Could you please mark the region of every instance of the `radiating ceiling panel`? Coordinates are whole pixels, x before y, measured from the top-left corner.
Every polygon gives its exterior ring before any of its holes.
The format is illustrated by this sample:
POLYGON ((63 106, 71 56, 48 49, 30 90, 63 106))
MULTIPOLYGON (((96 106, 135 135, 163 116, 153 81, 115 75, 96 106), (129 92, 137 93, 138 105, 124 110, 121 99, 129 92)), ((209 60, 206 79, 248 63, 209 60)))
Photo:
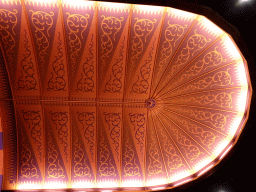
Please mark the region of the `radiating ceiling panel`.
POLYGON ((1 47, 0 64, 0 99, 0 126, 3 133, 3 154, 5 158, 3 172, 3 190, 38 189, 88 189, 92 191, 111 190, 144 190, 170 188, 197 178, 207 170, 218 163, 237 140, 247 118, 252 89, 250 83, 246 62, 233 40, 227 33, 203 16, 171 8, 143 5, 136 5, 88 1, 65 1, 0 0, 0 43, 1 47))

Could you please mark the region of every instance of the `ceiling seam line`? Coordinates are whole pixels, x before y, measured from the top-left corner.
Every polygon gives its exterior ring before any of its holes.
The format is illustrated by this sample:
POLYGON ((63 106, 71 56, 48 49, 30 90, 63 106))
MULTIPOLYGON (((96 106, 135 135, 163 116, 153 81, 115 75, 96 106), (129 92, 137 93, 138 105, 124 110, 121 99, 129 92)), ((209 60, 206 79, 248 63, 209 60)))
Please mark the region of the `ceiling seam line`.
POLYGON ((176 112, 174 112, 165 108, 162 108, 162 109, 175 114, 190 120, 203 126, 215 131, 227 137, 228 135, 225 134, 213 128, 211 128, 211 127, 204 124, 198 121, 191 118, 187 117, 186 116, 176 112))
POLYGON ((157 46, 155 56, 154 61, 153 65, 154 64, 152 72, 151 79, 149 94, 149 98, 153 97, 152 96, 151 93, 152 89, 153 81, 155 75, 154 70, 156 66, 157 56, 158 58, 157 54, 158 55, 159 48, 162 35, 162 32, 165 19, 167 11, 167 7, 164 7, 164 11, 162 19, 160 31, 159 33, 157 46))
POLYGON ((208 153, 208 155, 212 156, 210 155, 214 155, 212 154, 207 150, 198 142, 188 133, 177 124, 170 118, 163 113, 161 112, 163 116, 164 116, 170 121, 177 127, 181 130, 188 136, 196 143, 203 149, 208 153))
POLYGON ((171 82, 186 69, 199 57, 202 55, 218 41, 224 36, 226 35, 225 33, 223 34, 217 38, 209 45, 194 58, 189 62, 175 75, 163 86, 165 87, 162 87, 155 97, 160 93, 161 93, 162 90, 171 82))
POLYGON ((196 18, 191 25, 187 32, 184 36, 182 40, 174 53, 172 57, 168 63, 163 73, 163 74, 160 79, 156 86, 152 95, 153 99, 154 97, 154 95, 156 91, 158 88, 158 87, 162 81, 162 79, 165 74, 167 70, 167 69, 172 62, 174 58, 178 52, 182 44, 185 40, 189 33, 191 31, 195 24, 197 20, 197 18, 201 17, 198 15, 197 14, 196 18))
POLYGON ((168 91, 156 98, 157 99, 162 97, 167 94, 168 94, 173 91, 179 88, 184 86, 189 83, 194 81, 204 76, 214 72, 220 69, 236 63, 242 59, 238 59, 238 60, 233 61, 229 63, 219 67, 215 69, 205 73, 201 75, 186 82, 174 88, 169 91, 168 91))
POLYGON ((241 88, 241 89, 249 86, 238 86, 234 87, 221 88, 217 89, 212 89, 205 91, 198 91, 185 94, 178 95, 164 98, 160 100, 167 100, 178 97, 182 97, 190 95, 194 95, 206 92, 210 92, 224 90, 233 89, 237 89, 241 88))
POLYGON ((183 159, 186 163, 190 171, 191 169, 191 168, 185 157, 184 157, 182 153, 177 145, 169 132, 166 127, 161 120, 158 114, 156 114, 156 115, 162 126, 165 130, 171 139, 173 143, 179 152, 180 154, 183 158, 183 159))

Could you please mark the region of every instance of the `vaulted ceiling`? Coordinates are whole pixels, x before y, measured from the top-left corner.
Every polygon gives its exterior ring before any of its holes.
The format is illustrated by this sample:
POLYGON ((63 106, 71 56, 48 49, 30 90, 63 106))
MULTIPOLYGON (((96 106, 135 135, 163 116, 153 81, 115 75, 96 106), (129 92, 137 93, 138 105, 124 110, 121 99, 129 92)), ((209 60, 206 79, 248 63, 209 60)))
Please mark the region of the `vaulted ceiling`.
POLYGON ((151 6, 87 1, 60 1, 0 0, 0 41, 1 45, 0 60, 0 126, 3 131, 4 146, 3 190, 26 189, 81 188, 124 190, 138 190, 171 188, 197 178, 217 164, 236 142, 247 119, 252 90, 246 62, 232 38, 220 28, 203 16, 171 8, 151 6))

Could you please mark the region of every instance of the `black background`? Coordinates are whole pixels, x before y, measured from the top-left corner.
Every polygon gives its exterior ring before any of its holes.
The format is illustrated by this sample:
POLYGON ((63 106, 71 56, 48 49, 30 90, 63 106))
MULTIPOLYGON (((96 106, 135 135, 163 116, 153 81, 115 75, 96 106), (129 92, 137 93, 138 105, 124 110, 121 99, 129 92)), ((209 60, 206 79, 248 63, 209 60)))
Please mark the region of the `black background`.
MULTIPOLYGON (((244 56, 247 61, 251 80, 252 88, 255 88, 256 78, 256 70, 255 66, 256 60, 256 0, 252 0, 249 2, 239 4, 239 0, 193 0, 188 1, 182 0, 171 0, 167 1, 151 0, 139 0, 135 1, 129 0, 120 0, 124 3, 143 4, 165 6, 171 7, 203 15, 207 17, 223 29, 232 36, 244 56)), ((253 92, 249 116, 248 120, 236 145, 232 148, 228 154, 215 168, 196 180, 177 188, 166 190, 172 192, 181 191, 190 192, 252 192, 256 191, 256 183, 255 179, 256 167, 256 160, 255 156, 256 150, 256 133, 254 125, 256 126, 256 115, 255 104, 256 106, 255 95, 253 92)))

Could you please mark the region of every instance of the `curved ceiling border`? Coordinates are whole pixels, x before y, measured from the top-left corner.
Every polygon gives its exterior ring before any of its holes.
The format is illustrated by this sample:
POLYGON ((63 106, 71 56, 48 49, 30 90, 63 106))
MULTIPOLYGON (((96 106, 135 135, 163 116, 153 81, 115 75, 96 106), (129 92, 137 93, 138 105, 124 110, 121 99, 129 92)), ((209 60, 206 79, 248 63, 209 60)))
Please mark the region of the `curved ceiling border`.
MULTIPOLYGON (((95 20, 89 21, 89 13, 94 11, 95 7, 92 4, 96 2, 82 2, 78 1, 70 3, 66 1, 63 1, 63 6, 59 6, 60 1, 41 2, 39 1, 21 1, 11 0, 9 1, 0 1, 3 7, 0 11, 1 16, 5 19, 0 21, 1 38, 1 49, 4 53, 6 65, 1 62, 1 87, 1 110, 0 112, 1 124, 4 130, 4 146, 9 146, 4 153, 9 162, 5 164, 4 177, 3 189, 12 189, 45 188, 45 189, 56 188, 79 188, 79 186, 84 186, 85 182, 77 183, 78 185, 65 184, 65 181, 59 182, 52 177, 53 182, 48 185, 36 183, 29 179, 25 180, 35 174, 31 171, 28 176, 26 172, 22 177, 17 173, 23 169, 19 166, 27 166, 28 160, 26 155, 20 160, 19 165, 15 158, 16 154, 24 155, 20 153, 30 154, 30 161, 36 161, 39 165, 40 157, 39 149, 37 152, 33 147, 38 147, 38 135, 30 137, 22 132, 22 128, 18 131, 16 131, 16 127, 20 127, 23 122, 24 129, 30 130, 24 124, 32 125, 34 123, 30 120, 37 120, 38 116, 34 116, 34 119, 28 119, 22 122, 22 116, 26 108, 27 107, 32 111, 32 108, 31 108, 25 104, 30 102, 30 105, 34 105, 36 110, 32 113, 26 115, 30 116, 39 115, 46 112, 47 110, 48 116, 43 118, 51 118, 58 113, 58 117, 65 115, 66 113, 54 112, 54 108, 58 108, 59 105, 56 105, 51 102, 57 99, 65 101, 77 102, 77 101, 89 103, 90 102, 97 102, 103 111, 105 106, 103 103, 109 102, 124 101, 117 93, 114 100, 110 98, 107 101, 105 96, 101 98, 99 94, 96 101, 93 99, 94 95, 90 94, 87 101, 83 100, 83 94, 76 94, 76 92, 92 89, 91 84, 87 84, 88 87, 80 86, 79 81, 82 78, 75 77, 74 71, 81 70, 74 67, 79 65, 77 58, 83 60, 90 61, 91 57, 86 57, 86 55, 90 55, 97 54, 92 48, 94 44, 100 44, 100 39, 97 43, 93 37, 96 31, 86 31, 86 26, 96 24, 95 20), (64 90, 63 85, 63 82, 68 81, 52 68, 48 66, 49 70, 45 72, 46 69, 43 66, 56 61, 61 54, 58 55, 62 43, 67 46, 71 46, 65 52, 66 60, 62 61, 65 63, 69 62, 71 65, 60 69, 61 72, 67 70, 70 74, 71 80, 66 84, 72 93, 71 83, 77 81, 76 87, 73 87, 74 91, 73 95, 64 91, 60 99, 57 94, 54 93, 54 89, 64 90), (24 84, 24 81, 19 78, 17 80, 18 73, 15 74, 16 63, 21 63, 29 57, 31 64, 36 63, 35 71, 35 75, 31 75, 29 70, 25 70, 24 65, 23 68, 22 77, 26 76, 31 79, 28 84, 24 84), (76 32, 83 34, 84 30, 86 35, 91 36, 91 41, 86 42, 82 45, 77 44, 78 48, 72 45, 82 40, 76 32), (61 82, 57 85, 50 81, 54 76, 47 76, 49 73, 57 75, 55 78, 61 78, 61 82), (74 11, 79 8, 88 10, 88 14, 82 15, 74 11), (66 24, 63 20, 63 25, 61 25, 63 17, 52 17, 59 12, 59 15, 66 13, 65 20, 66 18, 66 24), (47 55, 47 48, 50 47, 58 53, 56 54, 47 55), (35 146, 29 146, 24 142, 31 139, 35 141, 35 146), (17 148, 17 144, 27 146, 29 147, 22 147, 28 151, 16 152, 22 150, 17 148), (45 20, 46 28, 40 28, 40 19, 45 20), (76 26, 74 22, 80 20, 79 29, 72 29, 72 27, 76 26), (15 142, 17 135, 24 135, 24 139, 19 139, 19 143, 15 142), (45 12, 37 9, 41 7, 40 6, 51 9, 45 12), (35 90, 28 98, 27 96, 28 90, 35 90), (68 34, 71 34, 69 41, 63 37, 68 34), (21 51, 23 45, 26 50, 33 48, 27 52, 21 51), (46 101, 47 104, 43 104, 43 108, 38 107, 38 105, 46 101), (19 178, 25 181, 18 184, 16 181, 19 178), (82 47, 88 47, 87 51, 81 52, 82 47), (66 9, 73 9, 73 13, 68 13, 66 9), (22 32, 15 29, 18 25, 18 28, 23 28, 22 32), (8 76, 4 66, 7 66, 9 77, 8 76), (45 44, 39 44, 41 43, 38 39, 43 40, 45 44), (58 27, 54 27, 54 23, 58 23, 58 27), (67 30, 60 31, 63 26, 67 30), (56 30, 55 36, 50 37, 54 32, 56 30), (48 79, 48 84, 43 83, 48 79), (24 105, 23 107, 18 108, 19 105, 24 105), (10 85, 14 86, 10 90, 10 85), (28 101, 28 99, 33 100, 35 101, 28 101), (50 93, 46 94, 47 90, 50 93), (16 118, 15 122, 12 120, 16 118), (19 38, 19 32, 21 36, 19 38), (14 94, 14 100, 12 97, 14 94), (7 23, 10 25, 5 25, 7 23), (11 83, 7 80, 9 79, 11 83)), ((141 34, 136 33, 136 31, 130 31, 128 35, 134 35, 143 46, 154 47, 155 41, 151 40, 146 43, 147 39, 146 38, 148 35, 151 39, 160 33, 155 32, 162 30, 164 23, 163 15, 166 14, 164 17, 168 17, 167 10, 171 10, 174 14, 174 18, 184 17, 184 22, 189 20, 192 18, 196 18, 195 22, 207 23, 205 30, 215 29, 215 31, 203 40, 205 42, 210 41, 210 35, 219 35, 223 33, 221 29, 212 24, 209 20, 202 16, 198 17, 194 14, 170 8, 151 6, 133 5, 133 12, 130 6, 126 4, 106 3, 100 2, 102 3, 97 3, 99 8, 97 11, 98 15, 101 12, 105 14, 100 20, 104 30, 104 25, 107 26, 108 22, 115 22, 115 33, 112 33, 112 38, 108 32, 110 31, 98 30, 97 33, 107 39, 102 39, 102 46, 97 48, 102 50, 98 55, 101 60, 101 68, 98 73, 97 78, 99 81, 104 82, 104 73, 107 72, 106 64, 108 55, 115 55, 118 59, 118 52, 114 52, 111 50, 118 46, 121 48, 133 43, 131 39, 130 43, 119 40, 118 43, 113 43, 113 39, 120 38, 119 30, 123 27, 129 28, 129 25, 121 26, 121 22, 125 21, 136 26, 137 22, 144 22, 145 26, 151 27, 158 23, 163 24, 158 26, 153 33, 150 34, 151 29, 147 29, 148 34, 145 37, 145 43, 140 37, 141 34), (151 18, 140 21, 138 16, 150 14, 152 18, 151 18), (115 17, 111 16, 107 17, 110 6, 115 12, 115 17), (133 22, 132 18, 132 14, 137 16, 133 22), (123 17, 117 17, 121 11, 123 17), (110 51, 106 49, 110 47, 110 51)), ((245 60, 239 51, 233 39, 227 35, 224 35, 228 43, 231 43, 234 50, 229 53, 234 57, 242 57, 239 62, 236 63, 243 75, 238 74, 240 82, 244 85, 243 93, 237 101, 243 102, 240 106, 236 106, 236 109, 243 108, 241 113, 236 113, 236 121, 231 124, 235 127, 231 136, 228 136, 219 148, 218 153, 206 161, 200 163, 200 166, 181 173, 174 179, 169 178, 149 180, 145 184, 145 179, 141 182, 139 177, 136 179, 140 182, 127 182, 125 186, 122 182, 115 186, 117 184, 110 182, 102 182, 102 185, 93 185, 92 189, 99 190, 107 189, 116 190, 158 190, 172 188, 193 180, 199 177, 209 170, 216 166, 237 141, 248 118, 252 90, 248 71, 245 60), (137 186, 131 187, 131 185, 138 184, 137 186), (105 186, 109 183, 109 187, 105 186)), ((160 93, 165 87, 157 87, 160 86, 151 84, 151 86, 155 86, 155 91, 151 91, 151 96, 140 97, 141 100, 135 100, 136 94, 129 94, 139 92, 137 91, 146 92, 142 89, 136 89, 138 86, 135 81, 134 85, 125 84, 126 89, 131 89, 131 92, 126 95, 128 102, 134 102, 143 103, 143 107, 151 111, 151 115, 156 114, 156 116, 162 112, 163 100, 155 95, 155 92, 160 93)), ((141 50, 137 47, 138 49, 135 55, 129 56, 129 52, 126 48, 128 62, 130 57, 132 65, 139 57, 138 53, 149 52, 146 54, 151 55, 152 49, 141 50)), ((63 139, 59 138, 61 141, 55 141, 55 144, 60 146, 58 150, 63 150, 64 152, 56 152, 63 156, 64 160, 66 156, 65 149, 61 144, 65 143, 63 139)), ((104 93, 113 91, 106 82, 105 88, 97 91, 103 95, 104 93)), ((52 124, 48 122, 47 126, 53 127, 58 122, 61 127, 63 119, 55 119, 52 124)), ((45 129, 45 134, 50 133, 47 139, 56 139, 54 135, 55 133, 49 129, 47 132, 45 129)), ((113 117, 119 114, 118 109, 109 109, 113 117)), ((174 27, 181 31, 188 27, 187 25, 183 23, 184 26, 176 26, 174 27)), ((138 109, 132 109, 129 115, 136 114, 135 110, 140 110, 142 105, 137 105, 138 109)), ((194 34, 198 39, 203 38, 195 29, 194 34)), ((58 166, 63 167, 67 166, 63 159, 58 166)), ((65 111, 68 107, 68 105, 59 108, 59 110, 65 111)), ((92 81, 92 76, 87 74, 87 80, 92 81)), ((157 119, 151 121, 152 125, 156 125, 157 119)), ((85 115, 77 108, 77 114, 80 111, 80 115, 85 115)), ((101 117, 107 117, 107 113, 103 113, 101 117)), ((117 157, 113 157, 112 161, 118 161, 117 157)), ((128 67, 127 66, 126 70, 136 71, 128 67)), ((43 165, 43 170, 50 165, 43 165)), ((185 57, 177 60, 182 63, 182 59, 187 58, 185 57)), ((129 82, 127 79, 131 78, 128 73, 126 81, 129 82)), ((168 91, 161 94, 164 95, 168 95, 168 91)), ((43 124, 35 124, 45 128, 43 124)), ((101 27, 96 25, 91 29, 101 27)), ((161 78, 158 83, 165 81, 161 78)), ((112 145, 110 148, 105 148, 105 150, 111 150, 112 145)), ((123 32, 124 37, 129 37, 128 36, 123 32)), ((137 77, 144 79, 143 75, 137 77)), ((76 132, 72 132, 72 135, 78 134, 76 132)), ((87 108, 94 106, 92 103, 87 108)), ((138 162, 143 162, 139 157, 138 162)), ((100 137, 105 134, 99 134, 98 137, 100 137)), ((116 102, 115 106, 121 105, 116 102)), ((178 41, 179 34, 177 33, 177 40, 178 41)), ((178 127, 178 124, 171 122, 178 127)), ((189 31, 193 28, 190 26, 189 31)), ((90 114, 94 113, 93 109, 90 114)), ((162 42, 158 39, 158 43, 162 42)), ((144 55, 142 59, 146 59, 144 55)), ((189 64, 193 62, 189 60, 189 64)), ((121 129, 125 132, 125 128, 121 129)), ((140 148, 139 144, 136 148, 140 148)), ((195 44, 195 39, 192 40, 195 44)), ((121 53, 122 49, 118 51, 121 53)), ((121 109, 120 114, 123 113, 121 109)), ((135 72, 134 77, 137 75, 135 72)), ((140 117, 134 117, 138 119, 140 117)), ((159 143, 159 149, 161 148, 159 143)), ((29 67, 25 69, 30 69, 29 67)), ((118 86, 114 88, 119 88, 118 86)), ((32 169, 34 165, 30 169, 32 169)))

